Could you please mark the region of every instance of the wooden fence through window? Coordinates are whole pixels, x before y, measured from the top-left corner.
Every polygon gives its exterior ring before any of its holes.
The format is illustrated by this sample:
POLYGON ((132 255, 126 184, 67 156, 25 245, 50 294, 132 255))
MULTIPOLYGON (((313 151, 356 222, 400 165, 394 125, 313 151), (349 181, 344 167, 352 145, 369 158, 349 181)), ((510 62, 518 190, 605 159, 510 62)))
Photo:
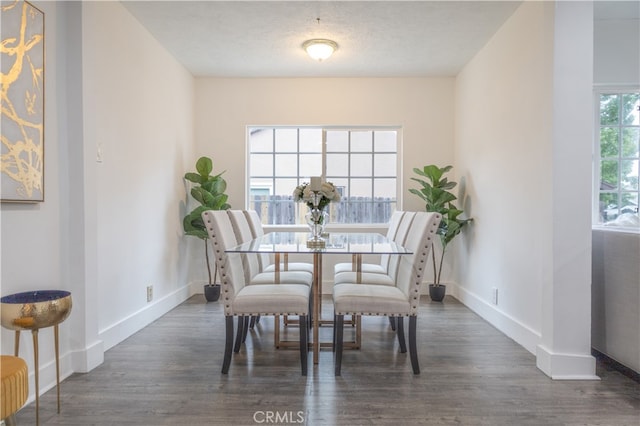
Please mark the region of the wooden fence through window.
MULTIPOLYGON (((330 223, 388 223, 391 215, 396 208, 396 200, 388 197, 351 197, 342 198, 340 202, 330 204, 326 209, 330 214, 330 223)), ((254 196, 251 201, 251 208, 257 211, 265 224, 280 225, 292 225, 298 223, 304 223, 304 216, 309 209, 303 203, 299 203, 298 218, 296 214, 296 203, 291 196, 254 196)))

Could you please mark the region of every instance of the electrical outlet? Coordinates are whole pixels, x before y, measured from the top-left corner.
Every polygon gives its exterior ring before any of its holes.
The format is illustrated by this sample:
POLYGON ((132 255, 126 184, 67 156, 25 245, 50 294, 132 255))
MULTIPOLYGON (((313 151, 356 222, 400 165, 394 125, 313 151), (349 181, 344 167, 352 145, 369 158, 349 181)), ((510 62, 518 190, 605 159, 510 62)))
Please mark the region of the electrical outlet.
POLYGON ((154 286, 150 285, 146 287, 147 293, 147 302, 151 302, 153 298, 153 287, 154 286))
POLYGON ((494 287, 492 289, 492 301, 493 305, 498 305, 498 288, 494 287))

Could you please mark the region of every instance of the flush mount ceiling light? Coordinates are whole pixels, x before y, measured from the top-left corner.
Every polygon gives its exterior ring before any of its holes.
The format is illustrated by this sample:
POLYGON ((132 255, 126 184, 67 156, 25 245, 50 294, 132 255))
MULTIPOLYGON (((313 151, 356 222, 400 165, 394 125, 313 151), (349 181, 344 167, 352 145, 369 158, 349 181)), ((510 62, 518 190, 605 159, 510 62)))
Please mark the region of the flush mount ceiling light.
POLYGON ((311 58, 320 62, 329 58, 334 52, 338 47, 337 43, 331 40, 325 39, 312 39, 305 41, 302 45, 303 48, 311 58))

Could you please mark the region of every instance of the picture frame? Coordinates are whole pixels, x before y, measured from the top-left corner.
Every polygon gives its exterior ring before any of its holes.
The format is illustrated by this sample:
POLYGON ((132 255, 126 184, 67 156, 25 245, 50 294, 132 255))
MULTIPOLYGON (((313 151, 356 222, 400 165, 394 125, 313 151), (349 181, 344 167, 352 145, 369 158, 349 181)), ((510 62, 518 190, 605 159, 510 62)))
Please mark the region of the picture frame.
POLYGON ((44 153, 45 39, 45 18, 43 12, 27 1, 22 0, 0 1, 2 14, 0 36, 0 66, 2 75, 1 96, 0 131, 1 142, 0 149, 0 198, 2 202, 21 202, 32 203, 44 201, 44 153))

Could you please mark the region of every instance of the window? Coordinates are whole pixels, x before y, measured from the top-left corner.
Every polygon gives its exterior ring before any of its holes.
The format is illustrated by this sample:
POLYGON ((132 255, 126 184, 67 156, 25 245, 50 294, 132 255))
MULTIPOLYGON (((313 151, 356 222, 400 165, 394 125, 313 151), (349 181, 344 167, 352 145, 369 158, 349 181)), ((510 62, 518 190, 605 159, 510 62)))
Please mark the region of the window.
POLYGON ((341 202, 329 204, 330 223, 387 223, 397 204, 399 178, 398 155, 398 144, 399 130, 395 128, 352 129, 305 127, 248 127, 248 207, 258 212, 264 224, 287 224, 304 223, 305 205, 293 201, 292 194, 295 187, 302 183, 309 182, 311 176, 323 176, 325 180, 333 183, 341 193, 341 202))
POLYGON ((597 129, 596 134, 598 134, 596 151, 598 155, 596 164, 597 188, 596 192, 597 214, 596 223, 604 224, 617 221, 622 225, 637 222, 640 189, 639 184, 640 138, 640 93, 636 91, 600 91, 597 95, 598 112, 597 129))

